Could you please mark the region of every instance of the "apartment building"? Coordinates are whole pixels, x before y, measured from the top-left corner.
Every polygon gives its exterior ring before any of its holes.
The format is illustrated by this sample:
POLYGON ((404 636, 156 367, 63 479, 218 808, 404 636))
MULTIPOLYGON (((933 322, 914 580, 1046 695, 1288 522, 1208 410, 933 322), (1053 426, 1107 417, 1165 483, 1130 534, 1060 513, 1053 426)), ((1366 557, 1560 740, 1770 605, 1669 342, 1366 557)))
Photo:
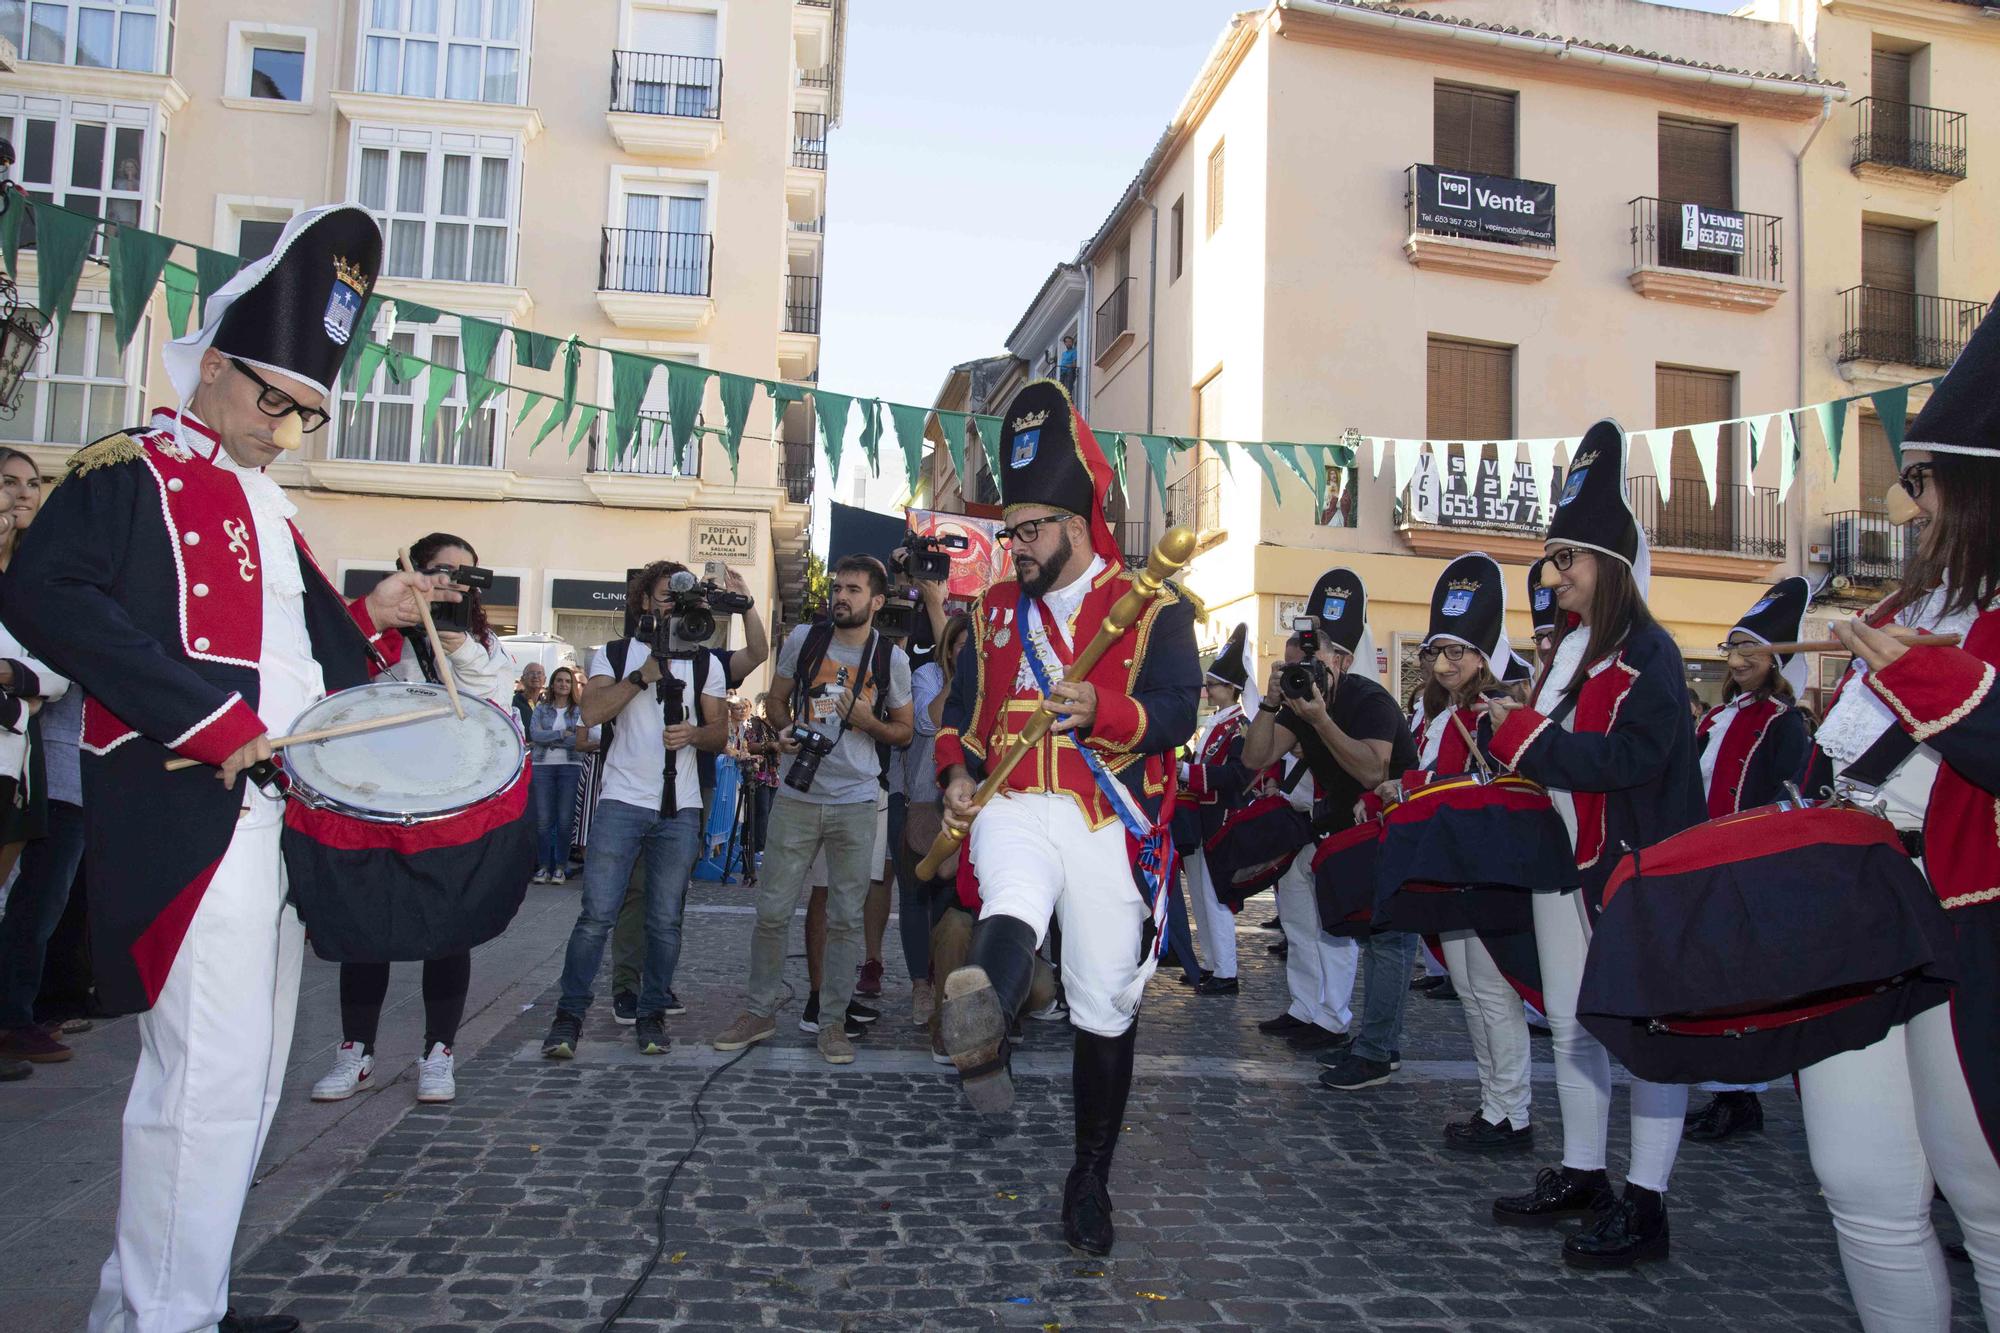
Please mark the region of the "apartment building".
MULTIPOLYGON (((830 129, 839 123, 845 0, 601 0, 244 0, 226 7, 161 0, 37 0, 0 4, 0 34, 20 51, 14 72, 0 75, 0 128, 20 149, 16 178, 30 194, 224 252, 261 255, 292 213, 328 200, 356 200, 378 216, 387 242, 380 293, 423 316, 384 330, 397 352, 462 366, 458 315, 775 380, 815 379, 830 129)), ((733 472, 718 439, 697 432, 683 452, 651 424, 667 413, 665 374, 654 374, 636 447, 614 459, 602 419, 579 437, 566 428, 532 447, 544 413, 519 420, 527 389, 559 396, 561 373, 515 364, 515 339, 503 336, 491 375, 514 385, 469 413, 463 377, 432 417, 421 379, 400 384, 383 369, 342 398, 335 422, 272 472, 293 494, 315 552, 351 588, 364 588, 414 537, 438 528, 465 536, 499 575, 488 605, 496 625, 592 645, 617 634, 625 571, 655 558, 722 559, 744 570, 762 604, 802 587, 814 466, 807 409, 767 410, 760 392, 733 472)), ((44 350, 3 437, 29 446, 53 473, 67 452, 164 402, 162 306, 125 355, 114 348, 102 269, 87 272, 76 319, 44 350)), ((610 357, 585 351, 578 398, 610 404, 610 357)))

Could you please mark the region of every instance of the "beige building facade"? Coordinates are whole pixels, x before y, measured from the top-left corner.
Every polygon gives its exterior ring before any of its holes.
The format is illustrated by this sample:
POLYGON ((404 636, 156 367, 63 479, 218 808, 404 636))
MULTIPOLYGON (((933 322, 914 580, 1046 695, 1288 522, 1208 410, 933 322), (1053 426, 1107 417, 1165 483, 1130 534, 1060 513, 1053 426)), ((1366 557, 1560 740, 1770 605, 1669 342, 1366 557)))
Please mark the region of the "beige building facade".
MULTIPOLYGON (((263 254, 291 214, 328 200, 357 200, 381 221, 387 246, 380 295, 447 314, 379 329, 399 352, 462 366, 456 314, 774 380, 816 377, 829 129, 839 121, 845 0, 612 0, 584 5, 542 0, 246 0, 231 6, 93 0, 0 8, 21 59, 0 81, 0 120, 22 152, 15 176, 29 193, 228 253, 263 254)), ((492 619, 511 630, 559 634, 582 649, 616 635, 625 571, 654 559, 723 560, 744 572, 767 615, 802 578, 814 474, 809 416, 800 404, 780 414, 758 393, 733 474, 719 436, 698 432, 680 457, 649 421, 666 417, 666 374, 654 373, 636 448, 611 458, 603 418, 572 445, 577 421, 531 447, 548 408, 517 424, 527 389, 559 396, 561 374, 515 364, 515 339, 503 336, 491 375, 513 384, 468 420, 463 377, 426 431, 423 379, 399 385, 384 370, 343 398, 335 422, 274 471, 300 505, 300 526, 330 572, 358 587, 420 534, 443 529, 467 538, 499 576, 492 619)), ((5 436, 29 445, 53 472, 69 450, 172 400, 156 353, 166 333, 163 304, 124 357, 114 348, 101 268, 87 273, 72 331, 46 349, 5 436)), ((610 358, 584 351, 577 396, 609 408, 610 358)), ((712 392, 700 425, 723 421, 712 392)))

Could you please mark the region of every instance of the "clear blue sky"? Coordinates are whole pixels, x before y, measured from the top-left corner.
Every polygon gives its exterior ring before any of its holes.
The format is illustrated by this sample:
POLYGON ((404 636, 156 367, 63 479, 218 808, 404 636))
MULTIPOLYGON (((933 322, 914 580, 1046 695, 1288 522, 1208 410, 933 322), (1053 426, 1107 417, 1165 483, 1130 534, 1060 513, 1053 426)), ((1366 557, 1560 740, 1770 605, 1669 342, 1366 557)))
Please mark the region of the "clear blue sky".
MULTIPOLYGON (((996 352, 1054 264, 1070 258, 1107 215, 1191 85, 1230 14, 1253 6, 1228 0, 1013 0, 997 4, 931 0, 849 0, 843 122, 831 139, 821 379, 832 390, 928 404, 951 364, 996 352)), ((1685 8, 1732 10, 1739 0, 1685 0, 1685 8)))

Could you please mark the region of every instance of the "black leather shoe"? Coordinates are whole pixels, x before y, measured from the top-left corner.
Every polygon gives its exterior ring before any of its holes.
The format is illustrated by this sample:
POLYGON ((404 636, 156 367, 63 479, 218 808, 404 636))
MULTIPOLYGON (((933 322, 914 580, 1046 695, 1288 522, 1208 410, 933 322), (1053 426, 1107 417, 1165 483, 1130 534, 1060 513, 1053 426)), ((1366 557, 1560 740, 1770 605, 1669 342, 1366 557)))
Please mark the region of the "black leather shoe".
POLYGON ((1237 977, 1218 978, 1211 974, 1195 987, 1195 994, 1203 996, 1236 996, 1239 992, 1240 985, 1237 977))
POLYGON ((1449 1123, 1445 1128, 1443 1138, 1445 1147, 1458 1151, 1482 1154, 1496 1154, 1531 1150, 1533 1145, 1533 1125, 1516 1128, 1504 1120, 1497 1124, 1488 1121, 1481 1115, 1475 1115, 1469 1121, 1449 1123))
POLYGON ((1308 1054, 1339 1046, 1347 1046, 1352 1040, 1347 1033, 1340 1033, 1315 1025, 1309 1025, 1288 1035, 1284 1040, 1295 1051, 1308 1054))
POLYGON ((1281 931, 1283 927, 1281 918, 1275 916, 1259 924, 1260 928, 1269 931, 1281 931))
POLYGON ((1199 992, 1201 986, 1213 977, 1212 971, 1203 968, 1198 976, 1191 976, 1183 972, 1182 976, 1176 979, 1181 984, 1199 992))
POLYGON ((1622 1199, 1598 1215, 1584 1230, 1564 1240, 1564 1259, 1570 1266, 1603 1269, 1623 1269, 1644 1261, 1663 1259, 1669 1254, 1669 1228, 1663 1195, 1628 1182, 1622 1199))
POLYGON ((1709 1104, 1686 1122, 1683 1138, 1699 1142, 1719 1142, 1739 1133, 1754 1131, 1761 1132, 1764 1126, 1761 1104, 1756 1093, 1745 1091, 1717 1092, 1709 1104))
POLYGON ((296 1333, 301 1327, 300 1321, 294 1317, 286 1315, 242 1315, 231 1308, 217 1324, 217 1333, 296 1333))
POLYGON ((1497 1199, 1491 1207, 1494 1220, 1504 1225, 1523 1226, 1547 1226, 1568 1218, 1587 1217, 1611 1208, 1616 1202, 1603 1170, 1584 1172, 1563 1168, 1545 1168, 1538 1172, 1533 1189, 1525 1194, 1497 1199))
POLYGON ((1062 1221, 1065 1242, 1073 1248, 1087 1255, 1102 1257, 1111 1253, 1115 1237, 1112 1221, 1112 1206, 1106 1185, 1090 1170, 1080 1163, 1070 1171, 1065 1188, 1062 1221))
POLYGON ((1425 975, 1418 977, 1411 982, 1410 991, 1421 993, 1432 991, 1441 985, 1449 982, 1449 974, 1425 975))
POLYGON ((1065 1242, 1083 1253, 1102 1257, 1111 1251, 1114 1235, 1108 1182, 1112 1159, 1128 1100, 1136 1041, 1136 1021, 1120 1037, 1105 1037, 1077 1029, 1074 1036, 1072 1082, 1075 1105, 1075 1163, 1065 1184, 1062 1223, 1065 1242))
POLYGON ((1281 957, 1287 956, 1289 951, 1289 945, 1287 940, 1281 939, 1274 944, 1267 946, 1267 953, 1281 957))
POLYGON ((976 1110, 989 1115, 1003 1114, 1012 1108, 1014 1091, 1011 1077, 1010 1036, 1028 990, 1035 960, 1035 930, 1025 922, 1001 913, 978 921, 973 930, 966 964, 952 972, 945 980, 939 1014, 942 1044, 959 1072, 966 1099, 976 1110))
POLYGON ((1273 1018, 1260 1022, 1257 1026, 1259 1031, 1269 1035, 1283 1036, 1299 1031, 1311 1025, 1290 1015, 1288 1011, 1280 1014, 1273 1018))
POLYGON ((1434 1000, 1457 1001, 1460 997, 1448 975, 1437 985, 1419 992, 1425 998, 1434 1000))

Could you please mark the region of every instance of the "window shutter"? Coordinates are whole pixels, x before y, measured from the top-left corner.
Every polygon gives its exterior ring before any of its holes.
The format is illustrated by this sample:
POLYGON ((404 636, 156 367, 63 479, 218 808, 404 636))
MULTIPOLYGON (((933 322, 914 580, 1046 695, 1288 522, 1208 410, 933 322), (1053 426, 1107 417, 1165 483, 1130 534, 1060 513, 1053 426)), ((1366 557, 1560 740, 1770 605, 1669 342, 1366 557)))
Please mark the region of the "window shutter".
POLYGON ((1862 281, 1865 286, 1897 292, 1911 293, 1916 291, 1915 233, 1900 228, 1863 223, 1862 281))
POLYGON ((1516 173, 1516 94, 1438 83, 1434 90, 1434 165, 1449 171, 1464 171, 1511 177, 1516 173))
POLYGON ((1860 439, 1860 509, 1875 513, 1884 513, 1887 493, 1899 483, 1894 454, 1880 420, 1870 412, 1859 415, 1860 439))
POLYGON ((1504 440, 1514 438, 1513 366, 1514 349, 1433 336, 1428 343, 1426 436, 1433 440, 1504 440))
POLYGON ((1911 102, 1911 58, 1908 53, 1888 51, 1877 49, 1872 52, 1871 97, 1906 104, 1911 102))
POLYGON ((1208 191, 1206 225, 1206 234, 1213 235, 1223 222, 1224 191, 1225 145, 1219 142, 1209 156, 1207 166, 1207 183, 1208 191))
MULTIPOLYGON (((1737 482, 1737 428, 1733 424, 1720 430, 1717 447, 1716 498, 1711 502, 1690 431, 1676 431, 1669 462, 1670 495, 1663 504, 1654 489, 1649 514, 1643 502, 1637 506, 1642 523, 1650 518, 1655 541, 1661 546, 1706 549, 1731 549, 1741 506, 1733 489, 1737 482)), ((1735 374, 1660 366, 1656 368, 1656 425, 1667 426, 1713 422, 1735 415, 1736 378, 1735 374)))
POLYGON ((1662 118, 1659 123, 1658 168, 1659 198, 1676 206, 1690 202, 1724 210, 1736 207, 1733 185, 1734 127, 1662 118))

